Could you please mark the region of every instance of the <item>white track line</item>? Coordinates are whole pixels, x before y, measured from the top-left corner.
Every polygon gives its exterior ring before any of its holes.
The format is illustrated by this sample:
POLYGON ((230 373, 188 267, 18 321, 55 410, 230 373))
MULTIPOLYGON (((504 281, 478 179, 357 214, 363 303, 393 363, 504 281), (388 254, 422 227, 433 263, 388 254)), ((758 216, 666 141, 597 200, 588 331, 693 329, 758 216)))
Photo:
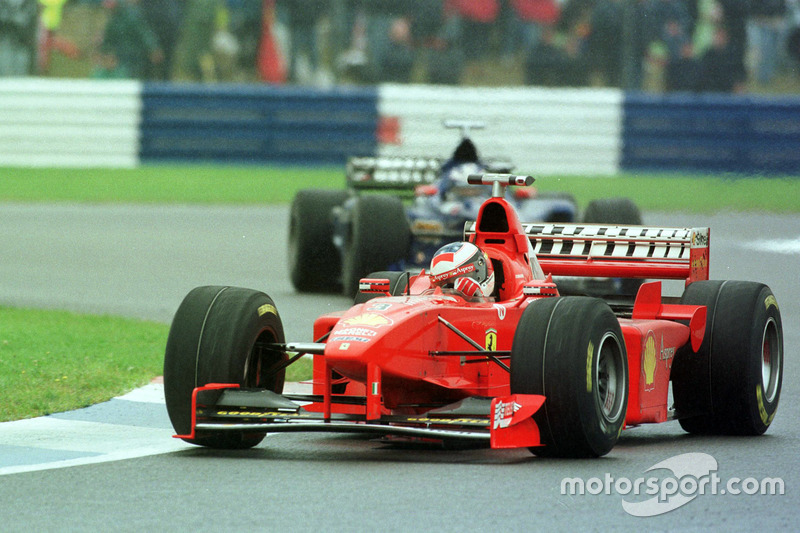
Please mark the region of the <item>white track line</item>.
MULTIPOLYGON (((13 450, 17 457, 34 456, 39 453, 43 457, 63 455, 81 455, 70 459, 36 462, 0 467, 0 476, 4 475, 107 462, 167 453, 187 448, 187 444, 172 437, 174 432, 169 428, 143 427, 65 419, 45 416, 37 418, 8 422, 0 424, 0 449, 6 445, 6 452, 13 450)), ((131 402, 140 402, 164 405, 162 384, 151 384, 115 399, 131 402)))
MULTIPOLYGON (((170 428, 143 427, 101 422, 65 419, 54 415, 36 418, 0 423, 0 476, 12 474, 102 463, 162 454, 188 449, 193 446, 173 437, 174 431, 170 428), (37 455, 42 457, 41 461, 31 461, 27 464, 8 464, 16 462, 24 462, 37 455), (68 459, 54 459, 59 456, 73 456, 68 459)), ((118 401, 165 405, 163 383, 152 383, 113 400, 118 401)), ((300 383, 285 383, 285 392, 311 393, 311 385, 300 383)))

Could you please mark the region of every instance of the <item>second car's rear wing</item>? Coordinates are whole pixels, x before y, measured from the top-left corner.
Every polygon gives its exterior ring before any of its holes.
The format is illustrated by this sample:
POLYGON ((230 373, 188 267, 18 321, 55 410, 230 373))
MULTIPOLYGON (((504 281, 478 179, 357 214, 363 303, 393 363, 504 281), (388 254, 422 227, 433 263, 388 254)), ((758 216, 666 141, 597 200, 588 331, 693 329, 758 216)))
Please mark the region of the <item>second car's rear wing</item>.
MULTIPOLYGON (((544 273, 560 276, 606 277, 665 279, 685 279, 687 283, 709 279, 709 228, 673 228, 592 224, 563 224, 530 223, 522 225, 544 273)), ((465 226, 465 241, 475 232, 475 222, 468 222, 465 226)))
POLYGON ((442 160, 434 158, 386 157, 352 157, 347 161, 346 176, 348 187, 359 189, 409 189, 413 190, 416 186, 434 183, 439 176, 442 160))
MULTIPOLYGON (((412 190, 421 185, 433 184, 440 177, 442 165, 448 160, 432 157, 422 157, 383 156, 379 157, 352 157, 348 160, 346 168, 346 178, 348 187, 355 189, 389 189, 412 190)), ((514 166, 510 161, 503 159, 491 159, 483 162, 489 172, 509 172, 514 166)))

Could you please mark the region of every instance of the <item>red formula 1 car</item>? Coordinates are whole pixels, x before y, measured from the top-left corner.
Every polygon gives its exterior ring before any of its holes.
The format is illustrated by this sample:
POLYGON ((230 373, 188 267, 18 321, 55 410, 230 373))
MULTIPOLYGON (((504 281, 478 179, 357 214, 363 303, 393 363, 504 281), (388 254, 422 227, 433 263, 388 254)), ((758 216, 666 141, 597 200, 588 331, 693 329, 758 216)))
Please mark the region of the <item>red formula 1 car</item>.
POLYGON ((503 195, 503 184, 530 184, 530 177, 491 174, 469 177, 472 183, 493 184, 493 197, 485 201, 476 220, 465 227, 465 244, 435 258, 431 271, 414 275, 382 271, 362 280, 355 305, 347 311, 322 315, 314 322, 314 343, 285 342, 281 320, 273 301, 263 292, 231 287, 199 287, 188 294, 175 315, 167 343, 164 371, 166 403, 177 436, 193 444, 224 448, 254 447, 270 432, 306 431, 361 432, 395 439, 459 445, 471 443, 499 448, 527 447, 537 455, 565 457, 602 456, 610 451, 625 427, 676 419, 687 432, 754 435, 763 433, 773 420, 780 396, 783 356, 782 326, 778 303, 767 285, 742 281, 708 281, 709 229, 577 224, 522 224, 503 195), (552 275, 686 280, 681 298, 662 297, 660 280, 643 283, 634 301, 609 301, 583 296, 560 296, 552 275), (314 355, 313 394, 282 394, 286 367, 305 354, 314 355), (471 246, 481 251, 460 264, 458 255, 471 246), (674 405, 667 404, 671 380, 674 405), (481 272, 483 279, 465 281, 481 272))

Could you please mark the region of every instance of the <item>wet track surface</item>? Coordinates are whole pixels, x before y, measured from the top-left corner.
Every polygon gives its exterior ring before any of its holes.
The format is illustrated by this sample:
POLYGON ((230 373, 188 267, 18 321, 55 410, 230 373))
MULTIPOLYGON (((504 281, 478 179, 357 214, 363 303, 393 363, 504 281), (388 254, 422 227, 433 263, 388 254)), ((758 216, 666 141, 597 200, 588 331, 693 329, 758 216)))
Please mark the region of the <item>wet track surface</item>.
MULTIPOLYGON (((759 438, 688 437, 675 422, 626 430, 611 454, 599 460, 569 461, 534 458, 526 451, 399 449, 352 436, 286 434, 270 436, 255 449, 235 453, 195 448, 170 438, 171 432, 157 386, 85 410, 0 425, 0 503, 4 531, 141 530, 146 527, 183 530, 256 529, 291 531, 432 530, 511 531, 580 529, 707 529, 793 528, 800 497, 800 469, 795 458, 800 440, 800 392, 797 354, 800 347, 800 216, 755 214, 691 215, 648 213, 646 224, 670 226, 711 226, 711 278, 761 281, 771 286, 782 309, 785 343, 784 385, 778 415, 766 435, 759 438), (696 494, 676 510, 647 519, 626 514, 621 502, 646 500, 646 495, 623 494, 626 480, 660 476, 659 482, 669 482, 670 470, 646 471, 661 461, 686 453, 708 454, 717 461, 721 480, 781 478, 786 486, 784 495, 696 494), (604 480, 600 494, 561 494, 565 477, 604 480)), ((0 304, 126 315, 168 322, 184 295, 198 284, 233 284, 262 290, 274 297, 290 340, 309 341, 312 321, 320 313, 348 306, 348 298, 332 295, 296 295, 290 286, 285 261, 287 207, 32 206, 0 204, 0 304)), ((673 294, 679 294, 681 284, 670 284, 673 294)))

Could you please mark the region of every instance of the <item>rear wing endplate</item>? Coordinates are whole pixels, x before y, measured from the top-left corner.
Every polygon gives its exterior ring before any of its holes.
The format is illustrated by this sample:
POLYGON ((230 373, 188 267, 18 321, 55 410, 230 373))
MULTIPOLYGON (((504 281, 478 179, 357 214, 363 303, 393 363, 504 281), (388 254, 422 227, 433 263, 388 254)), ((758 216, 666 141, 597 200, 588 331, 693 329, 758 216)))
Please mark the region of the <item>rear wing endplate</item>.
MULTIPOLYGON (((665 279, 685 279, 687 283, 709 279, 709 249, 710 231, 709 227, 693 228, 676 228, 590 224, 562 224, 528 223, 522 225, 544 273, 560 276, 603 277, 665 279)), ((466 222, 465 227, 465 240, 475 233, 475 222, 466 222)))

